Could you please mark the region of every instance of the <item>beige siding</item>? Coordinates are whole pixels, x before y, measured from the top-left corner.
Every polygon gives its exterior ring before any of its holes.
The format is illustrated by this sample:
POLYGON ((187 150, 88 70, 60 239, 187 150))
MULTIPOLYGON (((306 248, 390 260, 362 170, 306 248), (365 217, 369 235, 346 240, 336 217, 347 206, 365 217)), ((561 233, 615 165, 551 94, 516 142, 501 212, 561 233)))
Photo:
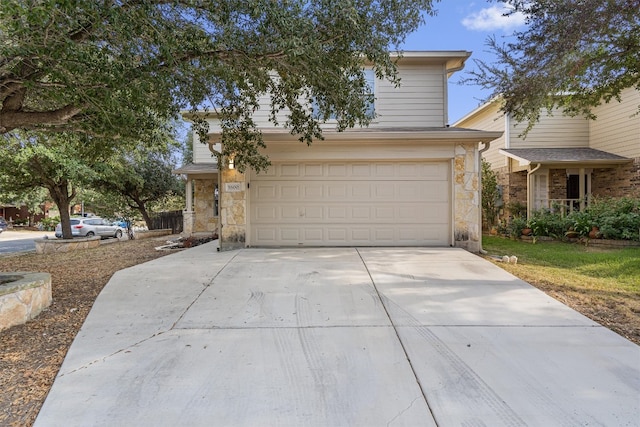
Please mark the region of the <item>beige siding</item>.
POLYGON ((525 138, 520 136, 527 126, 523 124, 512 125, 510 132, 510 148, 546 148, 589 147, 589 122, 585 118, 579 117, 571 117, 563 116, 561 112, 557 112, 550 116, 545 114, 541 116, 540 120, 530 131, 525 138))
POLYGON ((597 107, 594 111, 598 119, 590 122, 591 137, 590 142, 590 147, 630 158, 640 157, 640 115, 636 114, 640 103, 640 92, 631 87, 623 91, 621 103, 615 100, 597 107))
POLYGON ((209 150, 208 145, 200 142, 198 135, 195 132, 194 134, 193 157, 194 163, 215 163, 216 161, 215 157, 212 157, 212 153, 209 150))
POLYGON ((446 106, 445 75, 444 65, 419 65, 404 66, 400 65, 399 69, 401 81, 401 85, 397 88, 385 80, 376 80, 376 109, 377 117, 375 121, 370 127, 410 126, 444 127, 446 118, 445 111, 446 106))
MULTIPOLYGON (((498 102, 487 106, 479 111, 471 117, 464 118, 454 124, 457 127, 490 131, 499 131, 504 132, 505 128, 505 121, 504 114, 500 112, 498 102)), ((505 133, 501 137, 491 142, 489 149, 483 153, 483 158, 491 164, 493 169, 499 168, 507 165, 507 161, 506 157, 498 152, 501 149, 505 148, 505 133)))
POLYGON ((364 159, 373 160, 391 160, 398 161, 419 159, 424 160, 451 160, 455 155, 454 144, 448 143, 444 144, 398 141, 400 140, 350 141, 336 139, 317 142, 309 146, 305 144, 296 142, 292 143, 288 142, 283 143, 269 142, 266 149, 260 151, 269 157, 271 161, 303 161, 311 158, 318 161, 331 160, 351 160, 355 161, 364 159), (387 149, 391 145, 395 146, 393 150, 387 149))
MULTIPOLYGON (((436 65, 405 65, 399 64, 399 71, 401 85, 397 88, 387 80, 376 80, 375 94, 376 98, 375 105, 377 117, 369 127, 396 127, 411 126, 444 127, 446 119, 445 112, 446 108, 445 73, 444 64, 436 65)), ((274 128, 273 123, 269 122, 270 102, 269 96, 265 94, 260 99, 261 108, 254 113, 254 119, 260 128, 274 128)), ((286 111, 282 111, 279 119, 281 127, 285 122, 286 111)), ((328 123, 325 128, 335 128, 335 123, 328 123)))

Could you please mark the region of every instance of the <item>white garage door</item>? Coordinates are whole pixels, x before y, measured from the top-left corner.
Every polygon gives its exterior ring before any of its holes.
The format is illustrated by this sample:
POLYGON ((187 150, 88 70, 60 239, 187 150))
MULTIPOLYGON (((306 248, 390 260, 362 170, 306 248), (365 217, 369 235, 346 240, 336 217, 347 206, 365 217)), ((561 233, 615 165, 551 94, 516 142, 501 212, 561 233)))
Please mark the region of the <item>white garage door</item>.
POLYGON ((447 246, 451 243, 449 162, 282 162, 273 164, 267 173, 254 174, 249 182, 250 200, 250 246, 447 246))

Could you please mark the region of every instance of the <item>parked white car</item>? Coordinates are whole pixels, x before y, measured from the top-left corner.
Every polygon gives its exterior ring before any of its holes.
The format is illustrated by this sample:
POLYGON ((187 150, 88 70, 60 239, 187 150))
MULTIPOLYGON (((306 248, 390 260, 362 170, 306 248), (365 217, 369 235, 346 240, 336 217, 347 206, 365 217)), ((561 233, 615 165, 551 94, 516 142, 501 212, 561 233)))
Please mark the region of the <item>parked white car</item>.
MULTIPOLYGON (((121 238, 123 234, 123 230, 121 226, 115 225, 110 221, 96 217, 74 217, 70 219, 72 233, 73 237, 84 237, 99 236, 103 238, 107 238, 111 237, 116 238, 121 238)), ((62 227, 60 223, 56 226, 55 235, 58 238, 62 238, 62 227)))

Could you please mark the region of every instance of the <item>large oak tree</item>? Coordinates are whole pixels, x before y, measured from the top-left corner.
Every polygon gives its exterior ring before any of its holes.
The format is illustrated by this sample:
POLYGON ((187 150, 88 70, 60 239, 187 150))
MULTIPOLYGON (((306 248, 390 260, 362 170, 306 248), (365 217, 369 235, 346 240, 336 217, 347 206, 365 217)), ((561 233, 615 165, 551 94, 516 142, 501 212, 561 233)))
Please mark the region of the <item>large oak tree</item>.
POLYGON ((558 108, 570 115, 582 115, 594 119, 592 108, 602 102, 618 99, 623 89, 633 87, 640 91, 640 0, 499 0, 513 7, 513 13, 520 12, 526 16, 526 29, 515 32, 511 40, 504 42, 494 37, 487 42, 498 59, 492 63, 477 61, 480 69, 468 80, 493 91, 493 96, 502 96, 504 103, 502 109, 520 122, 528 122, 530 127, 537 122, 541 113, 558 108))
MULTIPOLYGON (((275 122, 278 112, 286 112, 283 123, 306 142, 322 137, 318 121, 305 104, 311 98, 319 108, 321 118, 337 114, 339 129, 369 122, 365 110, 368 103, 366 85, 361 69, 363 59, 371 62, 378 76, 396 81, 396 68, 388 52, 401 44, 406 34, 416 29, 422 21, 422 12, 432 13, 432 0, 143 0, 0 0, 0 134, 17 129, 51 132, 70 131, 112 138, 138 138, 186 108, 215 107, 221 115, 225 130, 225 154, 235 153, 238 166, 251 165, 259 169, 267 164, 257 151, 263 140, 251 120, 260 94, 269 93, 271 97, 271 117, 275 122)), ((197 122, 197 131, 204 135, 207 123, 197 122)))

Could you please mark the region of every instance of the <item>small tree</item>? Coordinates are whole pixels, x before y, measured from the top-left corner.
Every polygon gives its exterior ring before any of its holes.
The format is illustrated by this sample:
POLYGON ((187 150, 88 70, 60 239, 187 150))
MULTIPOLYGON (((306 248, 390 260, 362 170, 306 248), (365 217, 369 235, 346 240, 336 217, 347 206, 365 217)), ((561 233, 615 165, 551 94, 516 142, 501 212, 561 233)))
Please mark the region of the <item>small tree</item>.
MULTIPOLYGON (((176 194, 182 196, 184 192, 184 186, 177 176, 172 174, 173 163, 171 157, 171 153, 148 149, 144 145, 140 145, 137 149, 112 159, 110 162, 97 167, 99 174, 92 184, 99 190, 120 198, 128 208, 138 211, 149 229, 153 227, 150 210, 153 204, 176 194)), ((183 198, 179 206, 184 206, 183 198)))
POLYGON ((500 195, 498 183, 497 173, 491 169, 491 164, 483 158, 482 161, 482 191, 482 209, 484 222, 489 229, 496 224, 499 208, 500 195))

